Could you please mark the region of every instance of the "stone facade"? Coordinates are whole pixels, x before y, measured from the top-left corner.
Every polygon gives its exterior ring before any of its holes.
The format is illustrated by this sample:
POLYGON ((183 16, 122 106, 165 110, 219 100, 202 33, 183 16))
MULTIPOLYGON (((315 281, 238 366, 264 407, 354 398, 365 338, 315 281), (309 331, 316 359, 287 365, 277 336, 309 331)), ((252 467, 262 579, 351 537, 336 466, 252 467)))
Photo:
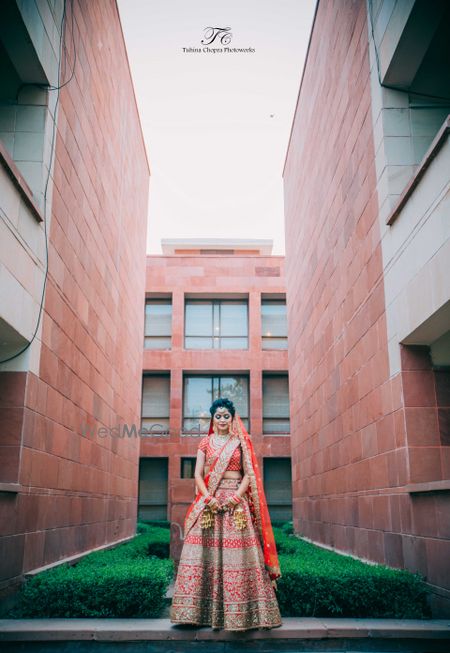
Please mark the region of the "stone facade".
POLYGON ((172 252, 184 252, 179 254, 153 255, 147 257, 146 298, 172 297, 172 337, 171 350, 144 350, 143 373, 170 373, 170 427, 166 437, 141 437, 141 463, 147 458, 161 458, 161 464, 168 459, 168 475, 167 517, 172 523, 172 555, 177 559, 181 549, 182 529, 186 511, 194 496, 194 478, 181 478, 180 472, 181 458, 196 456, 199 437, 183 437, 183 377, 185 373, 202 374, 245 374, 249 380, 249 429, 261 466, 267 458, 290 459, 290 435, 263 435, 262 385, 264 372, 288 372, 288 351, 263 350, 261 342, 261 299, 265 297, 285 297, 284 256, 262 255, 257 245, 244 243, 233 250, 233 244, 228 244, 228 253, 221 254, 216 243, 208 246, 216 249, 214 254, 200 254, 201 246, 185 241, 180 243, 177 250, 166 248, 172 252), (190 350, 184 348, 184 308, 186 299, 196 297, 223 299, 244 298, 248 301, 248 349, 208 349, 190 350), (248 250, 256 252, 252 255, 246 254, 248 250))
MULTIPOLYGON (((441 139, 438 149, 428 131, 428 144, 419 141, 422 159, 416 161, 403 155, 413 136, 392 134, 399 117, 390 107, 413 111, 411 94, 382 87, 376 59, 384 56, 400 23, 402 27, 396 38, 404 38, 415 15, 405 15, 415 3, 319 0, 285 162, 286 269, 291 397, 294 524, 296 531, 318 543, 373 561, 422 573, 429 584, 436 617, 450 614, 450 500, 450 459, 448 422, 450 351, 448 305, 450 297, 449 230, 442 225, 443 205, 448 205, 449 173, 445 124, 435 139, 441 139)), ((395 61, 385 66, 392 73, 395 61)))
POLYGON ((145 289, 145 244, 149 174, 148 165, 116 2, 60 3, 19 3, 7 14, 16 38, 9 56, 14 57, 22 46, 27 48, 25 62, 35 61, 36 78, 22 70, 25 81, 57 85, 58 49, 64 4, 68 13, 63 28, 67 54, 61 73, 58 103, 56 91, 28 85, 21 90, 13 112, 2 113, 1 219, 1 318, 2 352, 0 370, 0 399, 2 427, 0 476, 1 548, 1 588, 6 591, 21 580, 24 573, 89 550, 130 537, 135 533, 139 454, 139 441, 120 441, 111 437, 101 437, 96 429, 139 420, 143 338, 142 301, 145 289), (48 270, 42 314, 38 317, 45 275, 45 241, 48 237, 48 270), (71 34, 73 28, 77 64, 69 81, 75 59, 71 34), (20 356, 11 357, 30 340, 31 344, 20 356), (13 130, 27 126, 26 139, 13 130), (45 203, 45 181, 51 168, 45 203))

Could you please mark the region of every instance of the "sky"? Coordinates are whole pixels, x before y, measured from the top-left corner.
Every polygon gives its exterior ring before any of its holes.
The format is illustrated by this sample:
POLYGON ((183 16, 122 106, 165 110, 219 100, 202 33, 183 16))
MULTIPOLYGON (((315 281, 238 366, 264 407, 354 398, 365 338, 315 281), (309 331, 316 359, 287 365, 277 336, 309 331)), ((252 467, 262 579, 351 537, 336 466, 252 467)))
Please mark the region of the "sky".
POLYGON ((147 254, 161 254, 161 238, 267 238, 273 240, 273 254, 285 254, 282 172, 315 8, 316 0, 117 0, 150 167, 147 254))

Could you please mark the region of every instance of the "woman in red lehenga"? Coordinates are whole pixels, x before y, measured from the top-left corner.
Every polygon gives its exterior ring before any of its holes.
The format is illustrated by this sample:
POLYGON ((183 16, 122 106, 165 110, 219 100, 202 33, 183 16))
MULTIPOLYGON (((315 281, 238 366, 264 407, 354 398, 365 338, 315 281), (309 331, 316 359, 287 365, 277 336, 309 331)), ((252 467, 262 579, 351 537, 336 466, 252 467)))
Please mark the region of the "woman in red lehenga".
POLYGON ((277 579, 281 576, 275 542, 258 465, 251 440, 230 399, 216 399, 210 408, 211 418, 209 433, 199 443, 195 473, 197 494, 186 515, 184 525, 184 542, 179 563, 170 612, 170 622, 177 624, 209 625, 214 629, 242 631, 254 628, 269 629, 283 625, 275 592, 277 579))

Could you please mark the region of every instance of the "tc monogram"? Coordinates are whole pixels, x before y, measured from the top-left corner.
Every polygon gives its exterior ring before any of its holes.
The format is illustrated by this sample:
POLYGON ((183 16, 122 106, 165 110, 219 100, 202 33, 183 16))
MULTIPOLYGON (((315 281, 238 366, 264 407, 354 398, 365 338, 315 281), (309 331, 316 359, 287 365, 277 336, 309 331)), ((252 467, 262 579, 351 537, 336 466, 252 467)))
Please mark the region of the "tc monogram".
POLYGON ((216 27, 206 27, 204 35, 206 40, 210 39, 209 41, 201 40, 201 44, 208 45, 213 43, 216 38, 219 38, 221 44, 226 45, 231 42, 232 34, 230 31, 231 27, 222 28, 216 27))

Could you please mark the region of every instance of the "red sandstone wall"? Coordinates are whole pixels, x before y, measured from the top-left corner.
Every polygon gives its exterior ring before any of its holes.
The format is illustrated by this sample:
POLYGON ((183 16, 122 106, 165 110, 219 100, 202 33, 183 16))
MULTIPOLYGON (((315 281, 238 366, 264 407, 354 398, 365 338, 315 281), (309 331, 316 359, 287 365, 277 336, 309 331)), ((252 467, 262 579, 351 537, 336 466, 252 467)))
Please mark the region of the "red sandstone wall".
POLYGON ((285 176, 288 312, 293 421, 293 470, 295 499, 295 527, 309 537, 374 560, 384 561, 384 529, 388 528, 388 502, 398 498, 369 491, 406 482, 405 456, 394 449, 402 444, 401 419, 396 428, 384 428, 384 414, 397 423, 393 409, 401 407, 396 385, 389 384, 383 290, 375 182, 365 8, 363 2, 320 2, 287 159, 285 176))
MULTIPOLYGON (((183 371, 226 372, 240 372, 249 374, 250 416, 250 431, 260 465, 265 456, 290 457, 290 436, 262 436, 262 371, 288 371, 288 351, 269 351, 261 349, 261 330, 260 305, 261 293, 285 293, 284 256, 215 256, 209 255, 199 256, 178 255, 174 256, 147 256, 146 293, 164 293, 172 295, 172 349, 168 351, 145 350, 143 371, 170 371, 170 438, 142 438, 141 443, 141 457, 169 457, 169 480, 168 514, 171 522, 182 526, 187 508, 194 498, 194 479, 180 479, 180 458, 187 456, 196 456, 199 438, 181 437, 182 415, 183 371), (249 350, 183 350, 184 320, 184 293, 203 293, 210 298, 219 294, 241 293, 248 296, 249 310, 249 350)), ((180 528, 173 526, 171 554, 177 559, 181 550, 180 528)))
POLYGON ((388 528, 386 504, 399 498, 369 491, 406 482, 405 456, 395 450, 402 445, 402 420, 395 420, 394 408, 401 408, 397 382, 392 388, 388 374, 381 253, 379 239, 370 100, 366 15, 363 3, 322 1, 319 6, 284 172, 286 223, 286 265, 293 429, 292 447, 296 529, 308 537, 374 560, 384 561, 384 529, 388 528), (397 432, 383 424, 385 414, 397 425, 397 432))
MULTIPOLYGON (((27 374, 24 398, 19 396, 26 380, 17 372, 13 383, 2 374, 2 386, 8 387, 10 403, 15 407, 13 426, 22 442, 19 482, 22 486, 19 494, 1 495, 3 576, 5 585, 20 574, 65 557, 133 534, 136 522, 139 450, 139 442, 97 437, 87 438, 80 434, 83 425, 111 427, 123 422, 140 424, 145 275, 145 248, 149 171, 117 8, 114 0, 74 3, 74 22, 77 62, 74 78, 61 90, 57 132, 52 213, 49 242, 49 270, 45 301, 39 376, 27 374)), ((66 37, 71 62, 73 58, 70 38, 66 37)))
MULTIPOLYGON (((422 362, 402 351, 403 372, 390 378, 387 344, 383 279, 373 145, 366 2, 320 0, 294 121, 284 172, 286 226, 286 275, 288 315, 294 509, 295 530, 312 539, 374 561, 423 573, 431 584, 441 586, 442 597, 450 588, 448 545, 448 502, 442 494, 429 493, 424 497, 408 494, 407 484, 428 480, 430 468, 436 465, 441 479, 439 453, 430 449, 409 449, 429 426, 429 381, 422 362)), ((448 479, 448 449, 441 448, 441 463, 448 479)), ((446 602, 435 596, 436 615, 446 602)))

